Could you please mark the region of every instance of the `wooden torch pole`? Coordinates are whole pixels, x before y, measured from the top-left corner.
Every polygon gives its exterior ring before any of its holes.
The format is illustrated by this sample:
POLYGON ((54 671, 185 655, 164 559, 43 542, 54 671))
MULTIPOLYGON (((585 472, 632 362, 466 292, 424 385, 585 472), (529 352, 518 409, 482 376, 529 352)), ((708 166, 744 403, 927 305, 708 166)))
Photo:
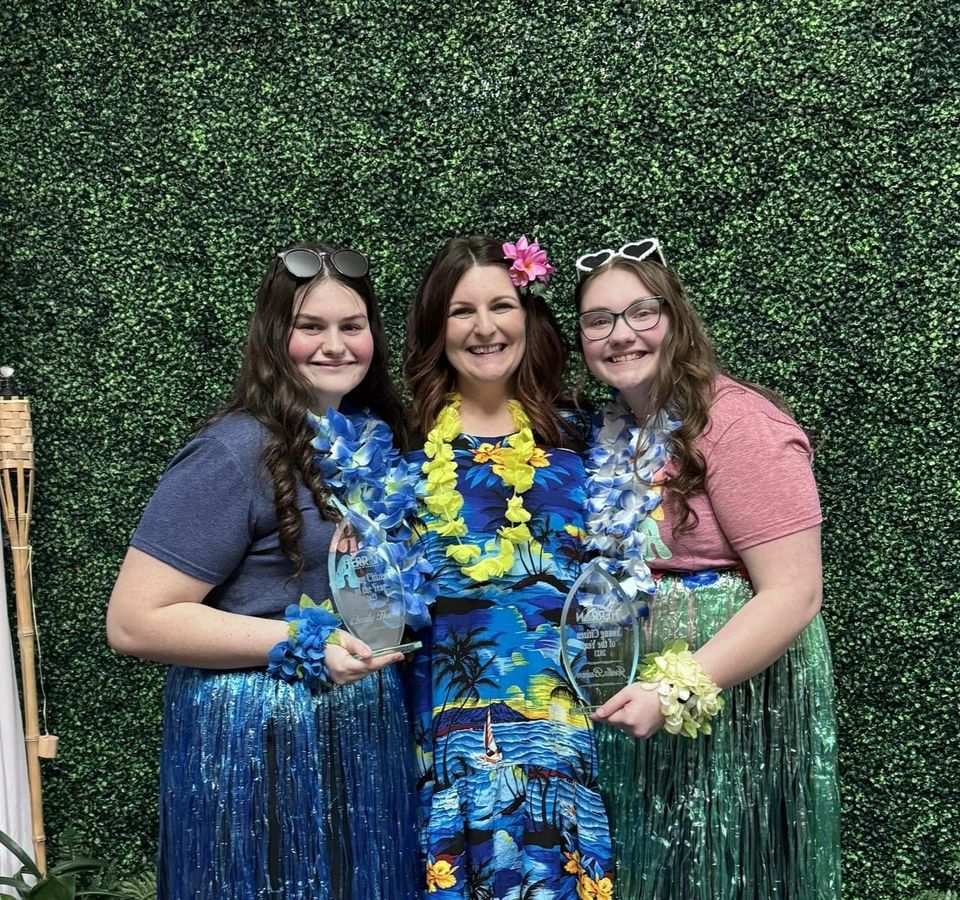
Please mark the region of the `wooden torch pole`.
POLYGON ((46 838, 44 834, 39 740, 39 719, 35 661, 35 645, 36 637, 31 578, 31 557, 29 537, 34 481, 34 459, 32 425, 28 400, 14 395, 10 382, 11 370, 5 367, 0 372, 0 504, 12 551, 18 634, 24 706, 24 725, 35 861, 41 872, 46 873, 46 838))

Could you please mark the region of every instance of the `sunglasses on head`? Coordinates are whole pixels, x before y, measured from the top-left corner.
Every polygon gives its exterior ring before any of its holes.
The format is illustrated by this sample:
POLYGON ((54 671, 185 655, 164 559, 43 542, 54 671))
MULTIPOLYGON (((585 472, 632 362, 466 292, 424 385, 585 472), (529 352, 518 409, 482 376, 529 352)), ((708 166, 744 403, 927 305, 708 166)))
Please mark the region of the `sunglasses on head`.
POLYGON ((583 278, 587 274, 614 259, 620 257, 639 262, 646 259, 652 259, 665 267, 667 264, 658 239, 654 238, 644 238, 639 240, 626 243, 617 251, 607 248, 585 254, 578 258, 575 265, 578 273, 578 280, 583 278))
POLYGON ((312 278, 319 274, 323 266, 323 259, 328 258, 335 271, 348 278, 362 278, 369 273, 369 261, 366 255, 354 250, 344 249, 328 252, 304 248, 293 248, 277 254, 290 274, 299 279, 312 278))

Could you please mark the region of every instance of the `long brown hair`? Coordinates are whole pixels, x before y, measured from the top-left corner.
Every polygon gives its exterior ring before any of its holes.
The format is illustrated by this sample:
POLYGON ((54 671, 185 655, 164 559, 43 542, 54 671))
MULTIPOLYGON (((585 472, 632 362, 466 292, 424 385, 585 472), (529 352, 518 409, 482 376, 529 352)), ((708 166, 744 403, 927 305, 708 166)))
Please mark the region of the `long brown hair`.
MULTIPOLYGON (((296 505, 297 475, 301 477, 322 514, 330 492, 314 463, 313 435, 305 418, 316 402, 309 385, 290 358, 288 347, 295 314, 307 293, 315 286, 327 280, 338 281, 363 299, 373 339, 373 354, 369 370, 358 386, 345 396, 344 402, 371 409, 392 428, 397 445, 406 448, 406 433, 400 397, 388 370, 388 344, 370 278, 350 278, 337 271, 325 256, 320 272, 310 281, 294 278, 276 256, 268 267, 256 296, 255 308, 250 321, 241 369, 236 379, 230 399, 209 421, 234 413, 246 413, 262 424, 269 433, 262 450, 262 459, 273 479, 280 548, 301 574, 305 564, 299 545, 303 519, 296 505)), ((338 248, 317 242, 292 245, 327 255, 338 248)))
MULTIPOLYGON (((412 432, 421 441, 433 425, 449 393, 457 387, 457 373, 445 354, 446 325, 450 300, 459 281, 468 270, 477 266, 498 266, 509 269, 509 262, 504 258, 501 241, 484 235, 450 239, 434 258, 423 275, 407 319, 404 372, 406 381, 413 398, 411 413, 412 432)), ((579 448, 582 444, 581 432, 558 412, 558 405, 567 405, 561 388, 566 356, 566 345, 555 319, 543 298, 526 290, 517 292, 518 299, 526 313, 526 349, 515 376, 514 391, 516 399, 522 404, 539 439, 548 445, 579 448)))
POLYGON ((708 426, 710 408, 714 400, 714 384, 718 375, 723 374, 739 384, 758 393, 789 414, 789 407, 778 394, 759 385, 737 379, 727 373, 719 362, 703 321, 692 305, 678 276, 672 269, 650 259, 639 262, 622 257, 616 257, 586 275, 577 286, 575 300, 578 313, 586 286, 597 276, 612 269, 621 269, 636 275, 655 296, 664 297, 663 306, 670 323, 660 348, 660 361, 649 412, 654 412, 669 404, 672 413, 683 422, 671 436, 676 473, 663 484, 680 508, 674 530, 675 535, 690 531, 697 523, 696 513, 689 507, 689 499, 705 491, 705 459, 695 445, 695 441, 708 426))

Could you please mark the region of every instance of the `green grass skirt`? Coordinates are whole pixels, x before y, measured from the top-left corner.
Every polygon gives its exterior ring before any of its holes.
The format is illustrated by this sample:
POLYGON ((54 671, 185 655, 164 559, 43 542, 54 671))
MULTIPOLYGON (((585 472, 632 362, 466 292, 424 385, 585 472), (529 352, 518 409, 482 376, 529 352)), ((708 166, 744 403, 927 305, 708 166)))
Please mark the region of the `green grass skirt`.
MULTIPOLYGON (((831 657, 823 623, 819 614, 780 660, 750 680, 722 693, 727 705, 712 722, 713 734, 692 741, 662 732, 647 740, 636 740, 613 728, 599 726, 600 784, 609 812, 617 864, 617 900, 824 900, 840 897, 839 814, 831 657)), ((682 637, 694 649, 706 643, 753 595, 749 582, 738 573, 709 573, 663 577, 642 628, 641 655, 660 648, 669 640, 682 637)))

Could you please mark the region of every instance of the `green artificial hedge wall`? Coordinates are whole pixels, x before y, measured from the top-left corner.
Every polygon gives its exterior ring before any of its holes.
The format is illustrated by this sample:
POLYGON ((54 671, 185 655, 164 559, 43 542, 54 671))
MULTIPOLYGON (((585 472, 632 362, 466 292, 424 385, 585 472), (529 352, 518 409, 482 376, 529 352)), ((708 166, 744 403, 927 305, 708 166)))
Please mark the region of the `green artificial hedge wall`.
POLYGON ((960 62, 958 5, 921 0, 782 0, 774 2, 503 0, 294 2, 290 0, 98 0, 85 3, 21 0, 0 6, 0 362, 16 365, 21 388, 32 397, 38 456, 34 569, 51 729, 61 735, 61 755, 44 765, 46 818, 54 846, 66 826, 75 826, 92 851, 131 869, 154 851, 162 667, 112 655, 104 639, 104 610, 125 546, 160 472, 197 420, 223 397, 237 365, 253 294, 272 252, 294 238, 321 237, 369 250, 396 347, 420 271, 446 237, 471 232, 538 235, 562 270, 555 280, 557 310, 571 335, 571 262, 579 253, 652 233, 660 236, 733 371, 782 391, 818 444, 817 469, 825 518, 825 615, 835 651, 842 784, 845 897, 883 900, 960 887, 952 861, 960 844, 957 672, 960 668, 957 396, 960 62))

